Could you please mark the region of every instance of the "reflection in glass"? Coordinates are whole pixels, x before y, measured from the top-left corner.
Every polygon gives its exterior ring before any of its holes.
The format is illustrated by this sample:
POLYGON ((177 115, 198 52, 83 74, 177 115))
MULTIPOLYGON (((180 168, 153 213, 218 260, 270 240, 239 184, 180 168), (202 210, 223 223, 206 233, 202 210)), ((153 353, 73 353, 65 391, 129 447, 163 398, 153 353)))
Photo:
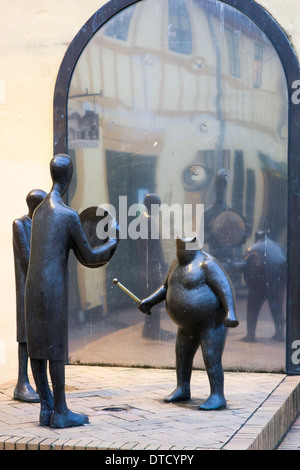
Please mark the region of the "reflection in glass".
MULTIPOLYGON (((69 196, 69 204, 80 212, 89 207, 106 203, 114 206, 118 220, 122 219, 128 228, 144 212, 148 194, 157 195, 163 204, 205 204, 205 249, 218 258, 227 270, 235 285, 240 326, 229 334, 223 361, 225 367, 243 370, 280 370, 284 368, 284 342, 280 341, 284 330, 285 263, 280 279, 281 297, 262 295, 250 287, 246 254, 256 244, 255 233, 263 231, 266 239, 275 244, 285 257, 286 253, 287 159, 287 88, 282 66, 274 48, 263 32, 247 17, 237 10, 217 0, 142 0, 124 9, 107 22, 92 38, 80 56, 71 80, 68 103, 68 151, 74 160, 75 173, 69 196), (255 308, 255 342, 240 341, 246 336, 252 309, 255 308), (280 309, 280 335, 276 335, 274 311, 280 309)), ((174 333, 177 329, 168 318, 162 305, 154 308, 151 319, 160 331, 152 338, 146 338, 143 332, 146 320, 138 310, 133 300, 111 283, 115 276, 140 298, 152 292, 159 285, 175 255, 175 242, 172 238, 158 240, 154 249, 142 239, 134 240, 124 236, 113 259, 105 268, 89 271, 71 258, 69 271, 70 360, 90 363, 130 365, 174 366, 174 333)), ((266 251, 263 260, 264 266, 269 269, 270 259, 266 251)), ((200 356, 194 364, 203 367, 200 356)))
POLYGON ((229 53, 230 71, 231 75, 235 76, 236 77, 240 77, 240 64, 239 43, 239 39, 240 31, 236 31, 226 27, 226 31, 228 43, 229 53))

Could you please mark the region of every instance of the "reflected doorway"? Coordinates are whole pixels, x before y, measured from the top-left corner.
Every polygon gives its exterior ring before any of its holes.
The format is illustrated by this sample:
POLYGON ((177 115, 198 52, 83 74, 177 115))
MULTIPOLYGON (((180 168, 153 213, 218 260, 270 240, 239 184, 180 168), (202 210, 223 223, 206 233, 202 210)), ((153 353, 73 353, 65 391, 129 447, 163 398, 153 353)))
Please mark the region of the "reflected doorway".
MULTIPOLYGON (((139 212, 143 212, 144 200, 145 196, 149 193, 154 193, 156 185, 156 164, 157 156, 153 155, 138 155, 130 153, 106 150, 106 168, 109 203, 114 206, 118 218, 120 211, 126 209, 128 214, 129 207, 135 204, 140 205, 140 209, 134 215, 128 216, 128 225, 133 218, 140 216, 139 212), (126 195, 124 209, 120 205, 120 199, 126 195)), ((140 273, 139 264, 139 254, 136 241, 128 236, 121 241, 121 249, 118 257, 112 259, 106 268, 108 289, 110 288, 111 280, 117 277, 120 281, 123 280, 130 284, 129 288, 136 289, 139 284, 140 273), (128 266, 134 267, 130 271, 130 279, 128 282, 128 266)), ((112 298, 108 303, 108 311, 110 315, 119 314, 120 310, 132 308, 132 300, 121 291, 116 289, 112 298)))

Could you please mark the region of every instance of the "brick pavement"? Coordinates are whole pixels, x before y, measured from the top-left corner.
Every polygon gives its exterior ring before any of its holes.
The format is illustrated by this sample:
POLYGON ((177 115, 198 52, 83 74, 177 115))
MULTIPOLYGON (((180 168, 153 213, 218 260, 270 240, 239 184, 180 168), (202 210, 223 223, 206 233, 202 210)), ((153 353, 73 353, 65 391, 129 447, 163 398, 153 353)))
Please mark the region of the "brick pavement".
POLYGON ((118 367, 80 366, 66 366, 66 388, 68 405, 72 411, 86 413, 91 421, 85 426, 58 430, 39 426, 39 404, 26 404, 13 399, 14 381, 0 385, 0 449, 33 450, 63 450, 140 449, 205 450, 273 448, 285 432, 288 426, 295 418, 299 404, 299 378, 285 376, 285 374, 225 372, 225 392, 228 406, 225 410, 203 412, 198 409, 200 403, 207 398, 209 390, 206 372, 198 370, 193 371, 192 382, 192 398, 189 402, 177 404, 166 404, 162 399, 175 388, 175 371, 171 369, 157 369, 118 367), (287 427, 283 429, 281 423, 287 427))
POLYGON ((293 423, 289 431, 283 438, 280 444, 279 445, 277 450, 300 450, 300 417, 299 415, 293 423))

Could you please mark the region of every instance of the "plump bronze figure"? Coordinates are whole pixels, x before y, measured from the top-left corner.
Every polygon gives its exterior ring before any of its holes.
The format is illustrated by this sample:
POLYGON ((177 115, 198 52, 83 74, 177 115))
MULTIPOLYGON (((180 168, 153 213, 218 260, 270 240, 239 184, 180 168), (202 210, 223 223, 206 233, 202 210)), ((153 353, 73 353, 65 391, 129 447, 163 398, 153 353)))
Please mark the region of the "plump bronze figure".
POLYGON ((222 356, 228 327, 236 327, 238 323, 235 313, 235 299, 232 284, 218 262, 211 256, 200 249, 195 249, 196 238, 192 240, 177 239, 177 257, 170 266, 169 271, 163 284, 151 295, 140 302, 139 309, 144 313, 152 307, 162 301, 166 300, 166 308, 170 317, 178 326, 176 342, 176 363, 177 387, 174 392, 165 398, 166 403, 190 399, 190 383, 194 356, 200 344, 210 384, 210 396, 199 408, 203 410, 221 409, 227 405, 224 395, 224 376, 222 364, 222 356))
POLYGON ((66 403, 65 390, 65 364, 67 329, 67 320, 66 301, 67 297, 66 280, 66 275, 69 250, 73 250, 80 260, 84 261, 85 265, 93 268, 102 266, 109 261, 115 250, 118 240, 110 239, 96 247, 92 248, 89 243, 77 212, 66 205, 62 198, 70 183, 73 171, 73 166, 70 157, 66 155, 58 155, 51 159, 50 168, 53 185, 51 191, 35 211, 32 222, 31 254, 27 277, 25 297, 28 352, 31 362, 32 370, 41 402, 40 419, 41 425, 59 428, 82 425, 88 423, 87 415, 76 414, 69 410, 66 403), (53 390, 53 397, 49 387, 46 370, 48 360, 53 390))
POLYGON ((39 397, 30 384, 28 376, 28 363, 27 342, 25 326, 25 311, 24 304, 25 286, 29 261, 30 253, 31 226, 32 218, 34 211, 37 207, 47 195, 43 190, 32 190, 27 196, 26 201, 29 213, 13 221, 13 249, 14 255, 15 277, 16 301, 16 337, 18 344, 18 378, 14 393, 14 398, 26 402, 39 402, 39 397))

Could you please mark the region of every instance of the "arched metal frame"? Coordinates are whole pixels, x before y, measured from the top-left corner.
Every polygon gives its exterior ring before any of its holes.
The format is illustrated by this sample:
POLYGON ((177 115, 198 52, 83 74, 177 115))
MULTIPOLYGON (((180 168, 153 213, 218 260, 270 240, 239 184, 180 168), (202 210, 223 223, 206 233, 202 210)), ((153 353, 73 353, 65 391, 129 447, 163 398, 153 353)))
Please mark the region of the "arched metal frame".
MULTIPOLYGON (((300 100, 294 100, 295 90, 300 85, 296 81, 300 79, 299 63, 295 52, 284 31, 267 11, 253 0, 218 0, 235 8, 247 16, 263 31, 273 45, 281 61, 287 82, 288 96, 289 100, 288 107, 288 239, 288 260, 287 304, 286 311, 287 322, 286 333, 286 373, 291 374, 300 374, 300 271, 299 267, 300 259, 300 127, 300 100)), ((57 78, 54 94, 54 154, 67 152, 67 106, 69 86, 76 63, 85 47, 96 32, 111 18, 125 8, 141 0, 111 0, 93 15, 81 29, 71 43, 61 64, 57 78)))

